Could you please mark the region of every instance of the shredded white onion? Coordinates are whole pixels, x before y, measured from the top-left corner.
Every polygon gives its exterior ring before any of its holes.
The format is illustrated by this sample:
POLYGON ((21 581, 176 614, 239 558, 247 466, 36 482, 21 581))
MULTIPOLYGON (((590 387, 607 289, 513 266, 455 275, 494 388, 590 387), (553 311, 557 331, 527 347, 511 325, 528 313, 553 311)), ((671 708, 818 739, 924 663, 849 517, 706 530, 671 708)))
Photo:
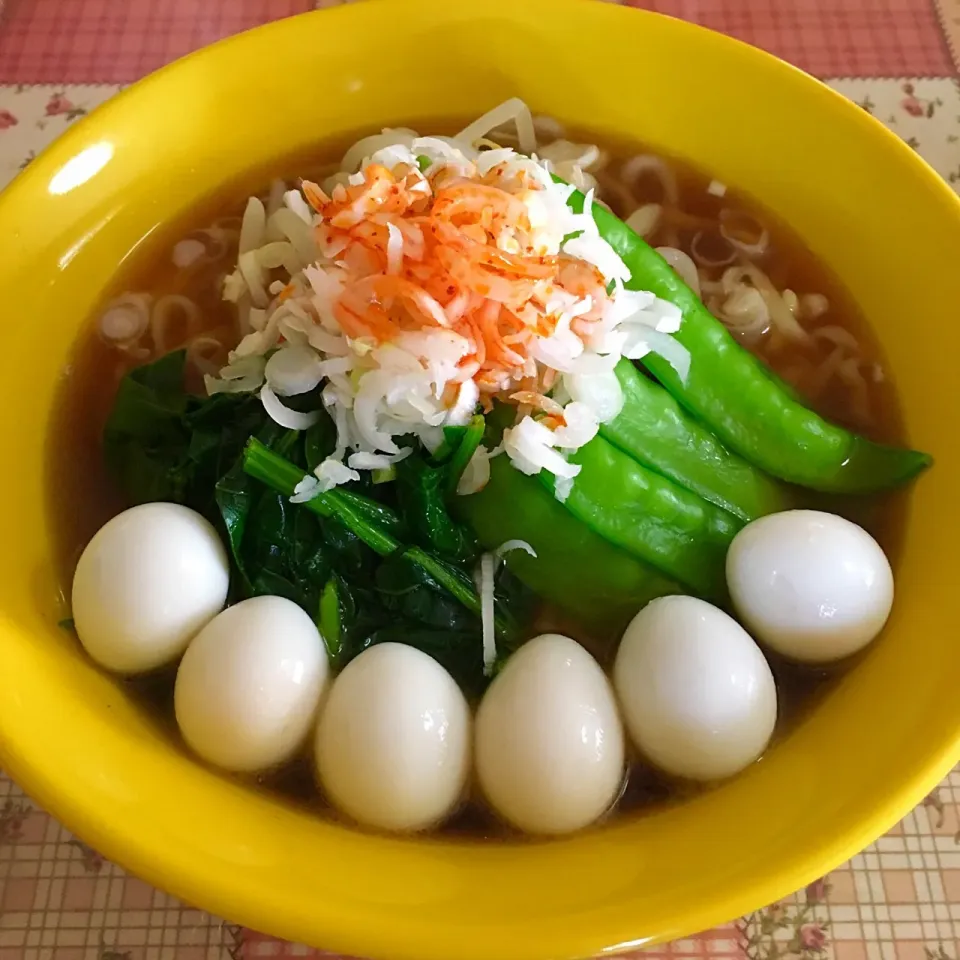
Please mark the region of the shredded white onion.
POLYGON ((625 400, 622 388, 616 374, 612 369, 603 373, 591 374, 564 374, 561 381, 571 400, 584 404, 591 410, 599 423, 605 423, 615 418, 622 410, 625 400))
POLYGON ((567 500, 571 492, 575 481, 574 478, 562 478, 558 477, 555 481, 554 490, 554 496, 557 501, 562 503, 567 500))
POLYGON ((248 201, 242 220, 239 239, 238 252, 243 254, 261 247, 265 239, 266 221, 266 211, 262 202, 257 197, 251 197, 248 201))
POLYGON ((675 371, 681 382, 685 384, 688 379, 691 361, 689 351, 671 335, 650 329, 641 334, 636 346, 629 354, 625 351, 624 355, 636 360, 649 353, 654 353, 666 360, 675 371))
POLYGON ((458 481, 456 493, 462 496, 471 495, 483 489, 489 481, 491 472, 490 465, 491 454, 480 444, 474 452, 463 471, 458 481))
POLYGON ((403 236, 397 226, 391 222, 387 222, 388 237, 387 250, 387 274, 399 274, 401 270, 403 255, 403 236))
POLYGON ((270 299, 264 283, 263 271, 255 250, 238 254, 238 267, 239 273, 255 306, 260 307, 266 307, 270 299))
POLYGON ((382 148, 398 144, 409 146, 417 136, 416 131, 406 128, 386 128, 379 134, 375 134, 361 139, 351 146, 344 155, 340 167, 342 171, 351 173, 359 169, 364 161, 382 148))
POLYGON ((494 554, 485 553, 481 556, 479 577, 480 583, 481 616, 484 672, 485 677, 491 675, 497 656, 495 632, 494 585, 494 554))
POLYGON ((521 539, 511 539, 504 542, 493 551, 494 555, 497 559, 501 559, 508 553, 515 550, 522 550, 535 559, 538 557, 536 550, 527 542, 521 539))
POLYGON ((267 413, 275 422, 287 429, 296 430, 306 430, 317 422, 321 414, 319 410, 306 413, 293 410, 285 406, 279 399, 269 385, 264 385, 260 392, 260 398, 267 413))
POLYGON ((317 353, 310 348, 291 345, 272 354, 266 363, 265 376, 268 385, 278 396, 292 396, 306 393, 315 388, 322 378, 321 362, 317 353))

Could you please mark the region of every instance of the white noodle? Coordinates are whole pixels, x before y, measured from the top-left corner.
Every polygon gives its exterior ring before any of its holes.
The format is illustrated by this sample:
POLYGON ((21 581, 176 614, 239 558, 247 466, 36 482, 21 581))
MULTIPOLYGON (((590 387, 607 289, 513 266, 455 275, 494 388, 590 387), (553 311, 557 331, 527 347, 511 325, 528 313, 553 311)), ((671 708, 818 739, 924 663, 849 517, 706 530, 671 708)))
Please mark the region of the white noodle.
POLYGON ((267 199, 265 212, 268 219, 282 207, 287 186, 281 179, 274 179, 271 184, 267 199))
POLYGON ((472 145, 498 127, 511 122, 516 124, 519 152, 529 155, 535 153, 537 149, 536 135, 532 116, 529 108, 524 101, 518 98, 512 98, 492 109, 459 132, 454 139, 472 145))
POLYGON ((699 231, 693 237, 690 243, 690 254, 692 258, 698 265, 706 267, 721 267, 730 265, 736 258, 736 251, 725 237, 720 237, 729 248, 728 253, 717 257, 710 257, 701 249, 705 236, 705 231, 699 231))
POLYGON ((200 335, 191 340, 187 346, 186 353, 186 362, 191 365, 203 375, 215 377, 223 366, 223 359, 227 353, 223 344, 214 337, 206 335, 200 335))
POLYGON ((813 370, 811 378, 806 385, 806 390, 811 400, 817 400, 821 396, 829 382, 835 375, 846 354, 842 348, 836 347, 824 362, 813 370))
POLYGON ((138 340, 146 330, 149 323, 151 297, 147 294, 128 293, 112 301, 102 315, 98 324, 98 332, 105 341, 113 345, 126 346, 138 340))
POLYGON ((769 243, 769 233, 766 227, 752 216, 741 211, 725 208, 720 211, 719 218, 719 232, 730 245, 748 257, 761 257, 767 250, 769 243), (742 221, 750 221, 756 228, 757 239, 752 242, 743 241, 736 235, 735 227, 742 224, 736 224, 737 217, 742 221))
POLYGON ((650 236, 659 226, 663 208, 660 204, 652 203, 643 205, 632 212, 625 222, 637 234, 642 237, 650 236))
POLYGON ((813 293, 811 294, 804 294, 800 299, 800 310, 803 317, 808 320, 817 319, 829 310, 829 302, 827 298, 821 294, 813 293))
POLYGON ((743 264, 743 269, 753 284, 760 292, 769 309, 772 326, 789 339, 798 342, 806 343, 810 342, 810 335, 804 330, 791 312, 781 296, 765 273, 754 264, 747 262, 743 264))
POLYGON ((200 240, 193 238, 186 238, 175 245, 172 251, 171 258, 174 265, 181 269, 187 268, 205 259, 207 255, 207 250, 205 246, 200 240))
POLYGON ((645 174, 652 173, 660 182, 663 194, 662 201, 669 206, 675 206, 679 201, 679 190, 676 178, 673 172, 663 159, 657 156, 649 154, 633 156, 623 164, 621 171, 622 178, 635 191, 640 178, 645 174))
POLYGON ((837 346, 846 348, 852 355, 860 356, 860 345, 855 336, 848 330, 836 325, 825 325, 815 329, 812 337, 832 343, 837 346))
POLYGON ((186 296, 175 294, 169 294, 158 299, 151 312, 150 325, 151 336, 155 353, 162 356, 179 344, 190 338, 201 319, 200 311, 195 302, 186 296), (170 325, 179 321, 185 326, 181 337, 171 338, 170 325))
POLYGON ((699 297, 701 296, 700 281, 696 266, 688 254, 676 247, 657 247, 657 251, 678 275, 694 292, 699 297))
POLYGON ((340 164, 341 172, 352 173, 358 170, 364 161, 379 150, 392 145, 401 144, 409 147, 418 136, 417 132, 408 128, 386 128, 380 133, 366 137, 356 142, 347 150, 340 164))
POLYGON ((565 134, 565 130, 562 124, 554 118, 543 115, 535 115, 533 118, 533 124, 537 137, 543 142, 550 142, 562 138, 565 134))

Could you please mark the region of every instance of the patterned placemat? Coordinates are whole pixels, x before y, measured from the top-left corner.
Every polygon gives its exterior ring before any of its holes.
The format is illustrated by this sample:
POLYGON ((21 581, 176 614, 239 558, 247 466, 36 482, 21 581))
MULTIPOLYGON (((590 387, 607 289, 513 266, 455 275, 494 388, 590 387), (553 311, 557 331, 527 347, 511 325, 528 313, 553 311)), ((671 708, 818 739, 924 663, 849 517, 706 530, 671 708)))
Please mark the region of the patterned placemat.
MULTIPOLYGON (((644 951, 646 960, 958 960, 960 953, 960 767, 893 831, 847 864, 792 897, 700 935, 644 951)), ((256 958, 335 957, 304 946, 281 942, 191 908, 120 870, 61 827, 0 772, 0 960, 252 960, 256 958)), ((821 77, 899 134, 950 182, 960 187, 960 0, 655 0, 630 3, 693 21, 761 46, 821 77)), ((176 57, 232 33, 313 7, 311 0, 9 0, 0 2, 0 186, 8 181, 67 126, 131 82, 176 57)))

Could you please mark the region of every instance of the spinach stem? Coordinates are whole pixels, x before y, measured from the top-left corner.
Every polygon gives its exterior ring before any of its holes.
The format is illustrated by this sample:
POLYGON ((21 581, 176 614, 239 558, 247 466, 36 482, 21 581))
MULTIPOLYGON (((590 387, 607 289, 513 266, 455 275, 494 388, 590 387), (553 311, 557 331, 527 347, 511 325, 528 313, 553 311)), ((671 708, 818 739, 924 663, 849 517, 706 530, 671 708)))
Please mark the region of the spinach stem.
MULTIPOLYGON (((318 494, 302 505, 319 516, 338 519, 349 529, 380 556, 387 556, 399 549, 402 544, 382 528, 371 522, 357 507, 356 503, 348 500, 337 489, 318 494)), ((292 496, 296 487, 305 476, 304 471, 271 450, 255 438, 250 438, 244 453, 243 469, 246 473, 287 497, 292 496)))
MULTIPOLYGON (((470 611, 479 616, 481 607, 480 598, 469 577, 458 568, 444 562, 417 546, 407 548, 384 528, 383 521, 389 522, 396 515, 374 502, 354 493, 333 489, 319 494, 300 505, 321 517, 336 518, 381 557, 400 551, 412 562, 419 566, 470 611)), ((304 471, 271 450, 255 438, 251 438, 246 445, 243 460, 243 469, 247 474, 285 496, 292 496, 296 487, 304 477, 304 471)), ((496 616, 497 635, 504 638, 511 633, 511 622, 503 616, 496 616)))

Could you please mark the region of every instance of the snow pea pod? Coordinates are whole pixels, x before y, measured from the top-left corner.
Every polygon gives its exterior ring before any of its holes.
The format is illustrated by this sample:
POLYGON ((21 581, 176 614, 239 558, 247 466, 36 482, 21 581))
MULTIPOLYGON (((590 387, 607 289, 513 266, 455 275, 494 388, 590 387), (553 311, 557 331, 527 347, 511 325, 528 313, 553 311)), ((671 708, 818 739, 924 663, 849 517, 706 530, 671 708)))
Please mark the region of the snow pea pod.
MULTIPOLYGON (((650 353, 641 361, 681 404, 705 423, 724 444, 754 465, 783 480, 826 493, 863 494, 884 490, 911 479, 932 462, 927 453, 875 443, 828 422, 796 400, 756 357, 740 346, 661 256, 612 213, 594 203, 592 213, 600 233, 620 256, 631 273, 630 288, 648 290, 681 308, 683 321, 675 337, 691 354, 691 367, 685 383, 665 359, 650 353)), ((569 201, 571 208, 582 212, 584 197, 575 191, 569 201)))
POLYGON ((659 596, 686 592, 680 585, 598 535, 557 502, 535 477, 527 476, 515 469, 504 455, 492 460, 490 481, 481 492, 453 498, 453 509, 471 526, 486 549, 494 549, 509 539, 522 539, 531 545, 537 554, 536 559, 519 549, 508 553, 505 560, 512 572, 538 595, 564 609, 590 629, 602 633, 619 631, 642 606, 659 596))
POLYGON ((745 521, 790 508, 793 500, 787 488, 729 450, 703 425, 683 409, 674 397, 661 386, 640 373, 628 359, 621 359, 615 371, 624 394, 624 406, 619 415, 599 428, 601 436, 637 461, 745 521))
MULTIPOLYGON (((582 466, 564 503, 568 511, 602 537, 680 582, 697 595, 719 602, 726 601, 725 560, 729 543, 743 525, 742 521, 683 487, 643 466, 601 437, 596 437, 571 455, 570 461, 582 466)), ((539 478, 548 489, 553 490, 556 478, 542 470, 539 478)))

